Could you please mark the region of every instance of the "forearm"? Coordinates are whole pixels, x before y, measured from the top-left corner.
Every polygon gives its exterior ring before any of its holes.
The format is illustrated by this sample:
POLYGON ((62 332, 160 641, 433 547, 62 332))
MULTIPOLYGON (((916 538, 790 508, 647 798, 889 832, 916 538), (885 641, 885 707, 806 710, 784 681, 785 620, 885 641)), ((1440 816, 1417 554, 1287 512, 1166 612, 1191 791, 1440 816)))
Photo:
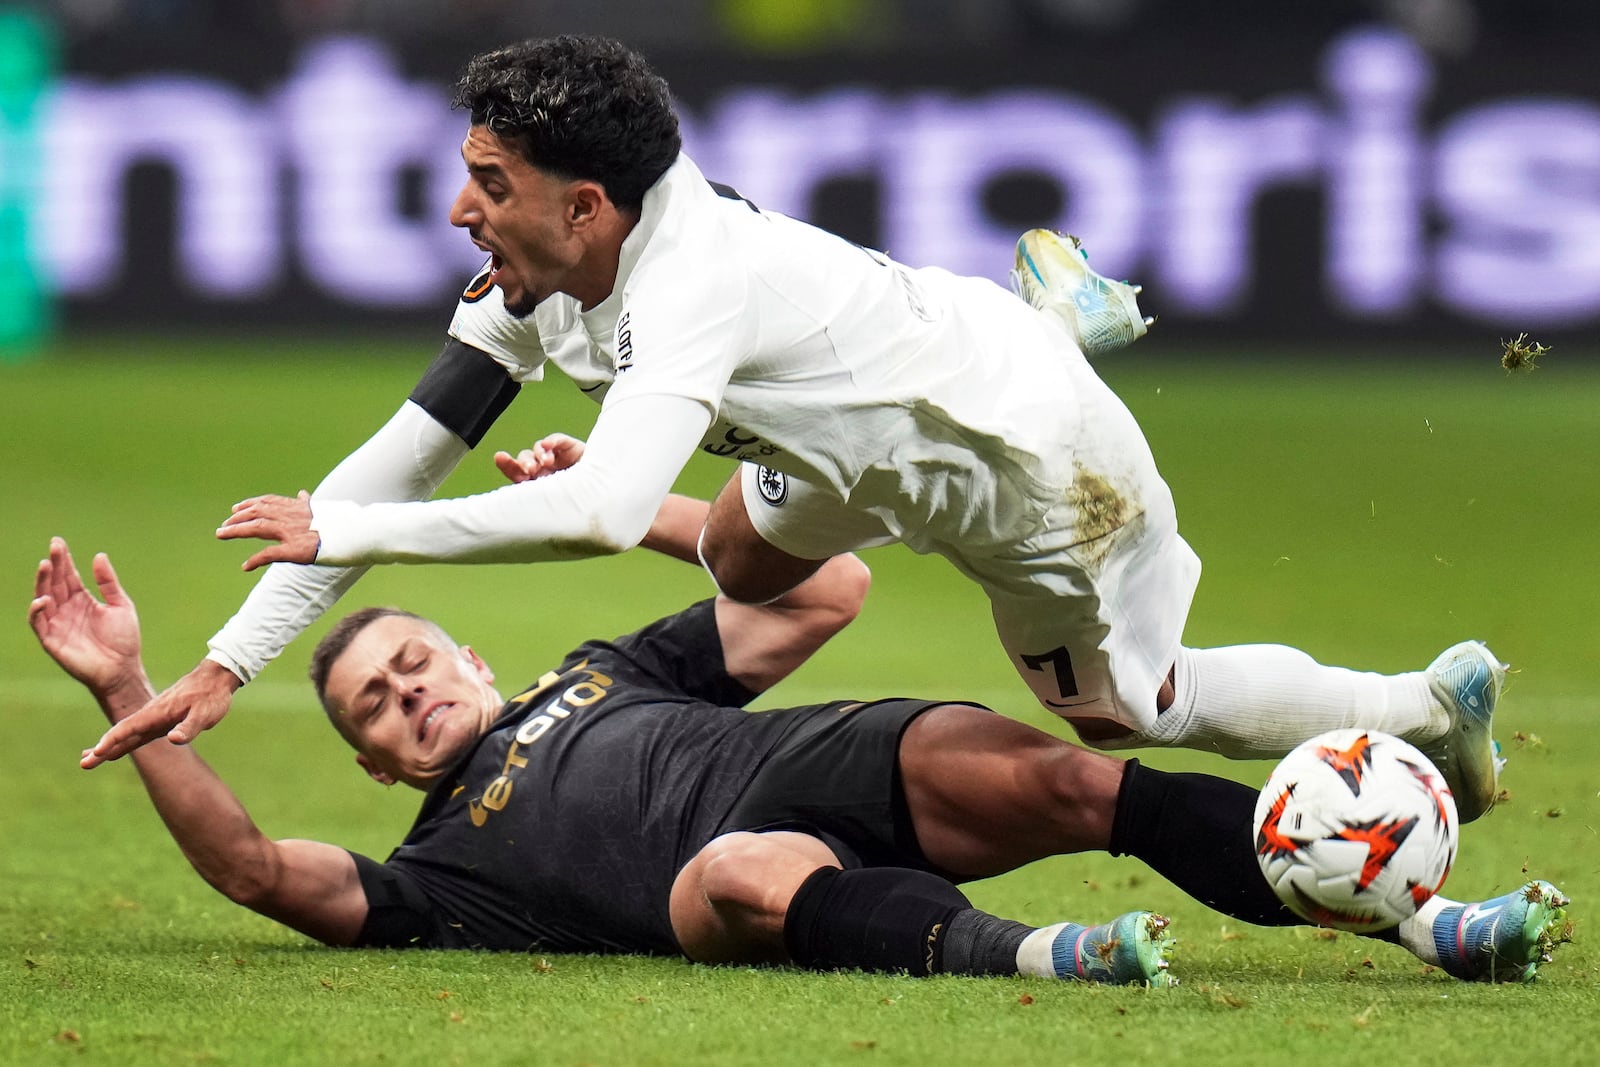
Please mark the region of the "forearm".
MULTIPOLYGON (((182 853, 205 880, 231 899, 248 906, 262 900, 274 882, 274 850, 231 791, 191 748, 159 740, 137 750, 132 758, 151 801, 182 853)), ((142 671, 94 694, 104 714, 113 724, 131 715, 155 697, 154 688, 142 671)))
POLYGON ((671 493, 663 502, 641 543, 643 547, 673 558, 698 566, 697 544, 709 511, 709 504, 705 501, 671 493))
MULTIPOLYGON (((269 567, 236 614, 210 641, 208 659, 226 667, 242 681, 249 681, 344 594, 364 574, 364 568, 279 564, 269 567)), ((359 502, 423 500, 432 494, 468 451, 466 443, 409 399, 382 429, 336 467, 317 488, 312 500, 333 499, 359 502)))
POLYGON ((383 503, 360 506, 345 501, 313 502, 313 525, 322 539, 317 562, 339 566, 370 563, 479 562, 530 562, 577 558, 616 553, 640 544, 659 514, 675 478, 698 443, 711 416, 702 404, 681 397, 636 397, 622 405, 624 415, 608 407, 597 422, 580 463, 554 474, 470 497, 421 503, 383 503))

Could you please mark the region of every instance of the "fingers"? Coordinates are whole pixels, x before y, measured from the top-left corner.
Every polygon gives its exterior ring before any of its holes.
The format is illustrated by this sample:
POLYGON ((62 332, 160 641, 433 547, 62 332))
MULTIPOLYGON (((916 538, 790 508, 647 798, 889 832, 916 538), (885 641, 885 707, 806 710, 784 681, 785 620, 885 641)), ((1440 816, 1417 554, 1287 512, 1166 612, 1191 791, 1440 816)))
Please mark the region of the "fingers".
MULTIPOLYGON (((247 538, 287 542, 304 540, 312 521, 309 493, 302 489, 295 498, 276 496, 264 496, 250 499, 235 505, 231 514, 216 531, 216 538, 224 540, 247 538)), ((314 550, 310 558, 288 557, 297 562, 311 562, 314 557, 314 550)))
POLYGON ((204 729, 198 722, 194 722, 195 716, 191 714, 167 733, 166 738, 170 743, 178 745, 186 745, 204 729))
POLYGON ((36 596, 48 596, 57 604, 65 604, 75 593, 81 593, 84 589, 66 542, 61 537, 52 537, 46 559, 41 561, 36 572, 35 591, 36 596))
POLYGON ((89 769, 119 758, 166 734, 182 713, 163 713, 164 709, 153 703, 111 727, 92 748, 84 750, 80 759, 80 768, 89 769))
POLYGON ((51 592, 59 601, 64 602, 73 595, 83 591, 84 587, 67 543, 61 537, 52 537, 49 557, 53 567, 55 580, 51 592))
POLYGON ((34 588, 35 596, 28 606, 28 622, 35 635, 42 641, 54 612, 56 602, 51 592, 54 568, 52 562, 48 558, 40 561, 37 568, 34 588))
POLYGON ((553 458, 563 468, 576 462, 582 456, 585 445, 583 441, 566 434, 559 433, 548 436, 540 443, 548 448, 553 458))
POLYGON ((225 519, 218 531, 218 537, 222 536, 223 531, 251 521, 259 521, 263 509, 270 504, 272 498, 268 497, 248 499, 234 504, 227 519, 225 519))
POLYGON ((493 460, 497 468, 506 479, 514 484, 528 480, 530 476, 515 457, 504 451, 499 451, 494 454, 493 460))
POLYGON ((494 454, 494 462, 502 474, 514 484, 536 479, 569 468, 581 458, 585 447, 584 442, 565 434, 558 433, 545 436, 528 449, 524 449, 515 455, 502 451, 494 454))
POLYGON ((105 603, 111 606, 122 606, 131 602, 121 586, 120 581, 106 553, 102 552, 96 554, 92 561, 92 571, 105 603))
POLYGON ((215 536, 222 540, 256 538, 277 539, 279 525, 271 520, 259 517, 242 518, 236 514, 217 529, 215 536))
POLYGON ((535 449, 523 449, 515 457, 504 451, 495 453, 494 460, 498 469, 512 483, 517 484, 538 478, 544 473, 543 461, 535 449))
POLYGON ((289 550, 281 545, 272 545, 257 552, 246 560, 242 565, 242 570, 247 573, 259 568, 277 562, 301 562, 293 558, 289 550))
POLYGON ((48 558, 39 562, 36 572, 34 590, 36 598, 48 596, 52 576, 53 566, 48 558))
POLYGON ((30 627, 38 638, 42 641, 48 628, 55 609, 55 603, 52 597, 45 595, 41 595, 34 598, 30 603, 28 611, 28 619, 30 627))
POLYGON ((233 505, 229 516, 222 525, 223 529, 242 523, 263 519, 283 518, 293 513, 290 509, 308 508, 309 494, 303 495, 295 499, 271 494, 246 499, 233 505))
POLYGON ((201 707, 197 706, 189 711, 182 721, 167 733, 167 740, 173 744, 185 745, 191 742, 203 732, 218 722, 221 716, 212 716, 201 707))

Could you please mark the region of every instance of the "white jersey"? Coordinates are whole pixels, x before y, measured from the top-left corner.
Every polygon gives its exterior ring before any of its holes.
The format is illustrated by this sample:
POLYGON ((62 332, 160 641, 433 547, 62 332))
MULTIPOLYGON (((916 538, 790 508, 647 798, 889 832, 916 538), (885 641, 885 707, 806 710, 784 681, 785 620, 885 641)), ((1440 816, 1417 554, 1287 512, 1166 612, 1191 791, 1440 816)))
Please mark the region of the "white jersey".
POLYGON ((875 519, 911 548, 960 556, 1000 553, 1042 529, 1047 511, 1070 493, 1083 396, 1072 372, 1083 364, 1064 328, 990 282, 932 269, 913 270, 811 226, 718 193, 682 155, 645 196, 640 219, 622 245, 616 285, 608 298, 585 312, 572 297, 556 293, 521 320, 505 311, 499 290, 486 285, 469 288, 449 326, 452 337, 493 357, 519 383, 541 379, 548 359, 603 406, 583 462, 568 471, 478 496, 422 503, 465 453, 466 446, 409 401, 384 429, 331 473, 312 498, 321 567, 274 566, 211 645, 211 657, 248 680, 339 596, 370 562, 519 561, 592 555, 637 543, 693 449, 779 469, 875 519))
POLYGON ((828 490, 853 507, 875 512, 897 537, 923 552, 938 544, 971 548, 1013 543, 1030 533, 1069 482, 1078 408, 1071 379, 1062 366, 1070 340, 1020 300, 986 280, 962 278, 937 269, 914 270, 823 231, 716 191, 684 155, 645 196, 641 218, 623 245, 617 284, 608 299, 586 312, 565 294, 555 294, 522 320, 506 313, 498 289, 460 303, 449 332, 494 357, 519 381, 539 379, 546 358, 606 407, 644 394, 679 396, 702 404, 713 418, 700 447, 711 454, 761 463, 828 490))

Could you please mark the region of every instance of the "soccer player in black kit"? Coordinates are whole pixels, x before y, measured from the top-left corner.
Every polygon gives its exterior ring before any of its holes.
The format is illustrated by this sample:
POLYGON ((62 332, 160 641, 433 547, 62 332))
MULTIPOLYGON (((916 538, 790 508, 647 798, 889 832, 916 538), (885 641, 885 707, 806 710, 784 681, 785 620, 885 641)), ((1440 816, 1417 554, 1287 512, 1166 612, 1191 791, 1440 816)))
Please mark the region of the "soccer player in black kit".
MULTIPOLYGON (((487 664, 428 620, 390 608, 361 611, 331 629, 313 657, 312 678, 335 725, 372 778, 424 788, 428 795, 407 839, 382 863, 318 841, 266 839, 222 781, 187 747, 157 742, 133 754, 152 801, 197 872, 231 899, 330 945, 680 954, 695 961, 978 975, 1023 974, 1116 983, 1168 984, 1166 919, 1138 910, 1097 926, 1063 922, 1037 929, 975 910, 955 884, 1004 872, 1044 856, 1097 849, 1137 856, 1194 897, 1240 920, 1267 925, 1298 924, 1258 875, 1249 834, 1255 791, 1211 775, 1169 774, 1079 748, 973 705, 919 700, 852 701, 749 714, 741 706, 790 672, 855 616, 867 589, 866 567, 844 555, 770 606, 708 599, 617 640, 585 642, 527 690, 503 701, 487 664)), ((104 554, 92 565, 103 603, 84 586, 64 541, 55 538, 39 567, 29 621, 48 654, 91 691, 113 723, 155 696, 141 662, 138 617, 104 554)), ((1566 902, 1550 884, 1535 882, 1495 900, 1472 905, 1443 900, 1382 936, 1464 980, 1528 980, 1549 954, 1566 902)), ((691 561, 706 505, 674 496, 663 508, 645 544, 691 561)))

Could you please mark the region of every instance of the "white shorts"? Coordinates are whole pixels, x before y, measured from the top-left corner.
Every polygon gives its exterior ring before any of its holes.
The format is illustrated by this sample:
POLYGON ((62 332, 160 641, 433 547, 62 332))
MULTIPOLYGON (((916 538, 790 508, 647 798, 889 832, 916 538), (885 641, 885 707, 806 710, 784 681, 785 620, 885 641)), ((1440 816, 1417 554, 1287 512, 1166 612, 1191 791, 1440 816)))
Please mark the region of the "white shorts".
POLYGON ((850 507, 830 492, 765 466, 746 463, 740 469, 742 496, 747 517, 763 540, 791 556, 809 560, 820 560, 847 553, 894 543, 896 539, 880 519, 869 511, 850 507))
MULTIPOLYGON (((1082 415, 1072 453, 1072 470, 1060 472, 1060 500, 1012 544, 977 552, 942 543, 933 548, 984 588, 990 599, 997 633, 1010 661, 1042 705, 1066 719, 1109 719, 1138 732, 1155 725, 1158 693, 1176 659, 1200 572, 1200 560, 1178 533, 1174 502, 1132 414, 1081 360, 1076 383, 1082 415)), ((758 534, 772 546, 803 559, 822 559, 840 553, 890 543, 894 539, 877 515, 850 507, 833 494, 766 468, 747 465, 741 474, 745 509, 758 534)))

